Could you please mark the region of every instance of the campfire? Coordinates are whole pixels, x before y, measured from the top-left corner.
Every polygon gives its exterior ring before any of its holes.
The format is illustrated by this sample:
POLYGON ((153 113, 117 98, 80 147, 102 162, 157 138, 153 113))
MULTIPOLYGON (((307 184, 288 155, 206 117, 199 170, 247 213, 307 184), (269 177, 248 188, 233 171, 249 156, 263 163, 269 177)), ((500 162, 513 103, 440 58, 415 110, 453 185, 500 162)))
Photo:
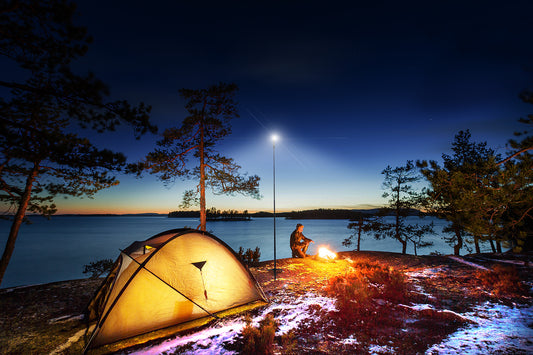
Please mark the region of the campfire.
POLYGON ((328 248, 324 247, 320 247, 318 251, 318 257, 329 260, 332 260, 336 258, 337 256, 337 254, 329 250, 328 248))

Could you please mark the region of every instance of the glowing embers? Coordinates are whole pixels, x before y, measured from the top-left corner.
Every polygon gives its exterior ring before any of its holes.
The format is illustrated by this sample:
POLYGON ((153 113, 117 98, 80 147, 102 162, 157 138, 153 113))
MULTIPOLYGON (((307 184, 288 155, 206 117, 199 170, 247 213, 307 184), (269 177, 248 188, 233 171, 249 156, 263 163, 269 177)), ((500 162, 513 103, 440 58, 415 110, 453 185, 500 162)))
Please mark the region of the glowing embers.
POLYGON ((324 247, 320 247, 318 251, 318 257, 323 259, 332 260, 337 258, 337 254, 329 250, 328 248, 324 247))

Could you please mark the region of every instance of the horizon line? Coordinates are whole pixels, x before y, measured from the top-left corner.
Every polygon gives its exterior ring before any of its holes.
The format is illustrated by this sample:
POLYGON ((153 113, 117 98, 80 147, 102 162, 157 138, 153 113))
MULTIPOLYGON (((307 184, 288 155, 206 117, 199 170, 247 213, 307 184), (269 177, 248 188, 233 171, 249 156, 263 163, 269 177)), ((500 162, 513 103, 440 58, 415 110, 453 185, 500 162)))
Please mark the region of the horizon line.
MULTIPOLYGON (((199 212, 199 210, 173 210, 175 211, 161 212, 62 212, 51 215, 52 216, 77 215, 112 215, 116 216, 131 215, 167 215, 172 212, 199 212)), ((372 205, 362 205, 359 207, 339 207, 335 208, 331 207, 327 208, 319 207, 315 208, 289 209, 278 211, 275 213, 285 213, 306 211, 321 210, 368 210, 377 209, 384 206, 372 205)), ((272 211, 266 210, 259 210, 249 211, 248 209, 248 214, 263 213, 273 213, 272 211)), ((40 216, 40 214, 30 213, 26 216, 40 216)), ((247 210, 243 209, 244 210, 235 210, 238 212, 242 212, 247 210)), ((224 212, 224 209, 219 210, 224 212)), ((231 209, 225 209, 228 210, 233 210, 231 209)))

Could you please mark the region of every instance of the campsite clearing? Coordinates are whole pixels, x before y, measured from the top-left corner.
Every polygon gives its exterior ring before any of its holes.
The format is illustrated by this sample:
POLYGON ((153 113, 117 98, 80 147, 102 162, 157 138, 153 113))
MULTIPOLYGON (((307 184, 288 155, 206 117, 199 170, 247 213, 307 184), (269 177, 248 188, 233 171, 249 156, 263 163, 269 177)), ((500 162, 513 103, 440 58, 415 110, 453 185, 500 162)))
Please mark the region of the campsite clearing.
MULTIPOLYGON (((417 256, 380 252, 341 252, 339 261, 327 261, 314 258, 278 260, 277 266, 281 271, 274 282, 272 273, 273 261, 268 261, 251 270, 270 300, 270 305, 249 312, 255 322, 270 314, 278 321, 274 350, 279 353, 385 353, 389 352, 438 354, 448 351, 499 353, 525 353, 533 351, 531 320, 533 313, 531 291, 533 280, 531 269, 533 257, 489 254, 461 258, 465 263, 443 256, 417 256), (358 268, 375 269, 377 265, 389 275, 403 275, 409 288, 404 299, 384 295, 368 300, 376 313, 365 313, 364 309, 353 319, 339 316, 338 301, 329 291, 337 278, 346 276, 358 268), (526 287, 526 294, 498 295, 478 277, 482 270, 468 263, 493 268, 497 265, 510 265, 516 268, 521 284, 526 287)), ((85 328, 79 316, 102 281, 86 279, 0 290, 0 346, 6 354, 33 353, 47 353, 78 354, 83 350, 83 337, 76 341, 73 337, 85 328)), ((235 351, 244 323, 244 315, 237 315, 179 335, 131 348, 128 352, 177 353, 193 353, 200 350, 235 351)), ((363 299, 353 301, 363 304, 363 299)))

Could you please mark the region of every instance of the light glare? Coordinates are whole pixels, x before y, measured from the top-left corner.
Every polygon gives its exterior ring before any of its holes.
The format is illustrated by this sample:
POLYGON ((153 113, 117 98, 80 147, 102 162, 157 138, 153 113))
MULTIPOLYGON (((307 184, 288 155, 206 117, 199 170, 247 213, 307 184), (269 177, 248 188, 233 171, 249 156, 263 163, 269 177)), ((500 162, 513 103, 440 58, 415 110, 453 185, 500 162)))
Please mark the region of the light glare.
POLYGON ((325 247, 321 247, 318 251, 318 255, 320 258, 327 259, 334 259, 337 257, 336 253, 335 253, 331 251, 325 247))
POLYGON ((277 134, 272 134, 271 136, 271 140, 274 142, 278 141, 279 138, 277 134))

